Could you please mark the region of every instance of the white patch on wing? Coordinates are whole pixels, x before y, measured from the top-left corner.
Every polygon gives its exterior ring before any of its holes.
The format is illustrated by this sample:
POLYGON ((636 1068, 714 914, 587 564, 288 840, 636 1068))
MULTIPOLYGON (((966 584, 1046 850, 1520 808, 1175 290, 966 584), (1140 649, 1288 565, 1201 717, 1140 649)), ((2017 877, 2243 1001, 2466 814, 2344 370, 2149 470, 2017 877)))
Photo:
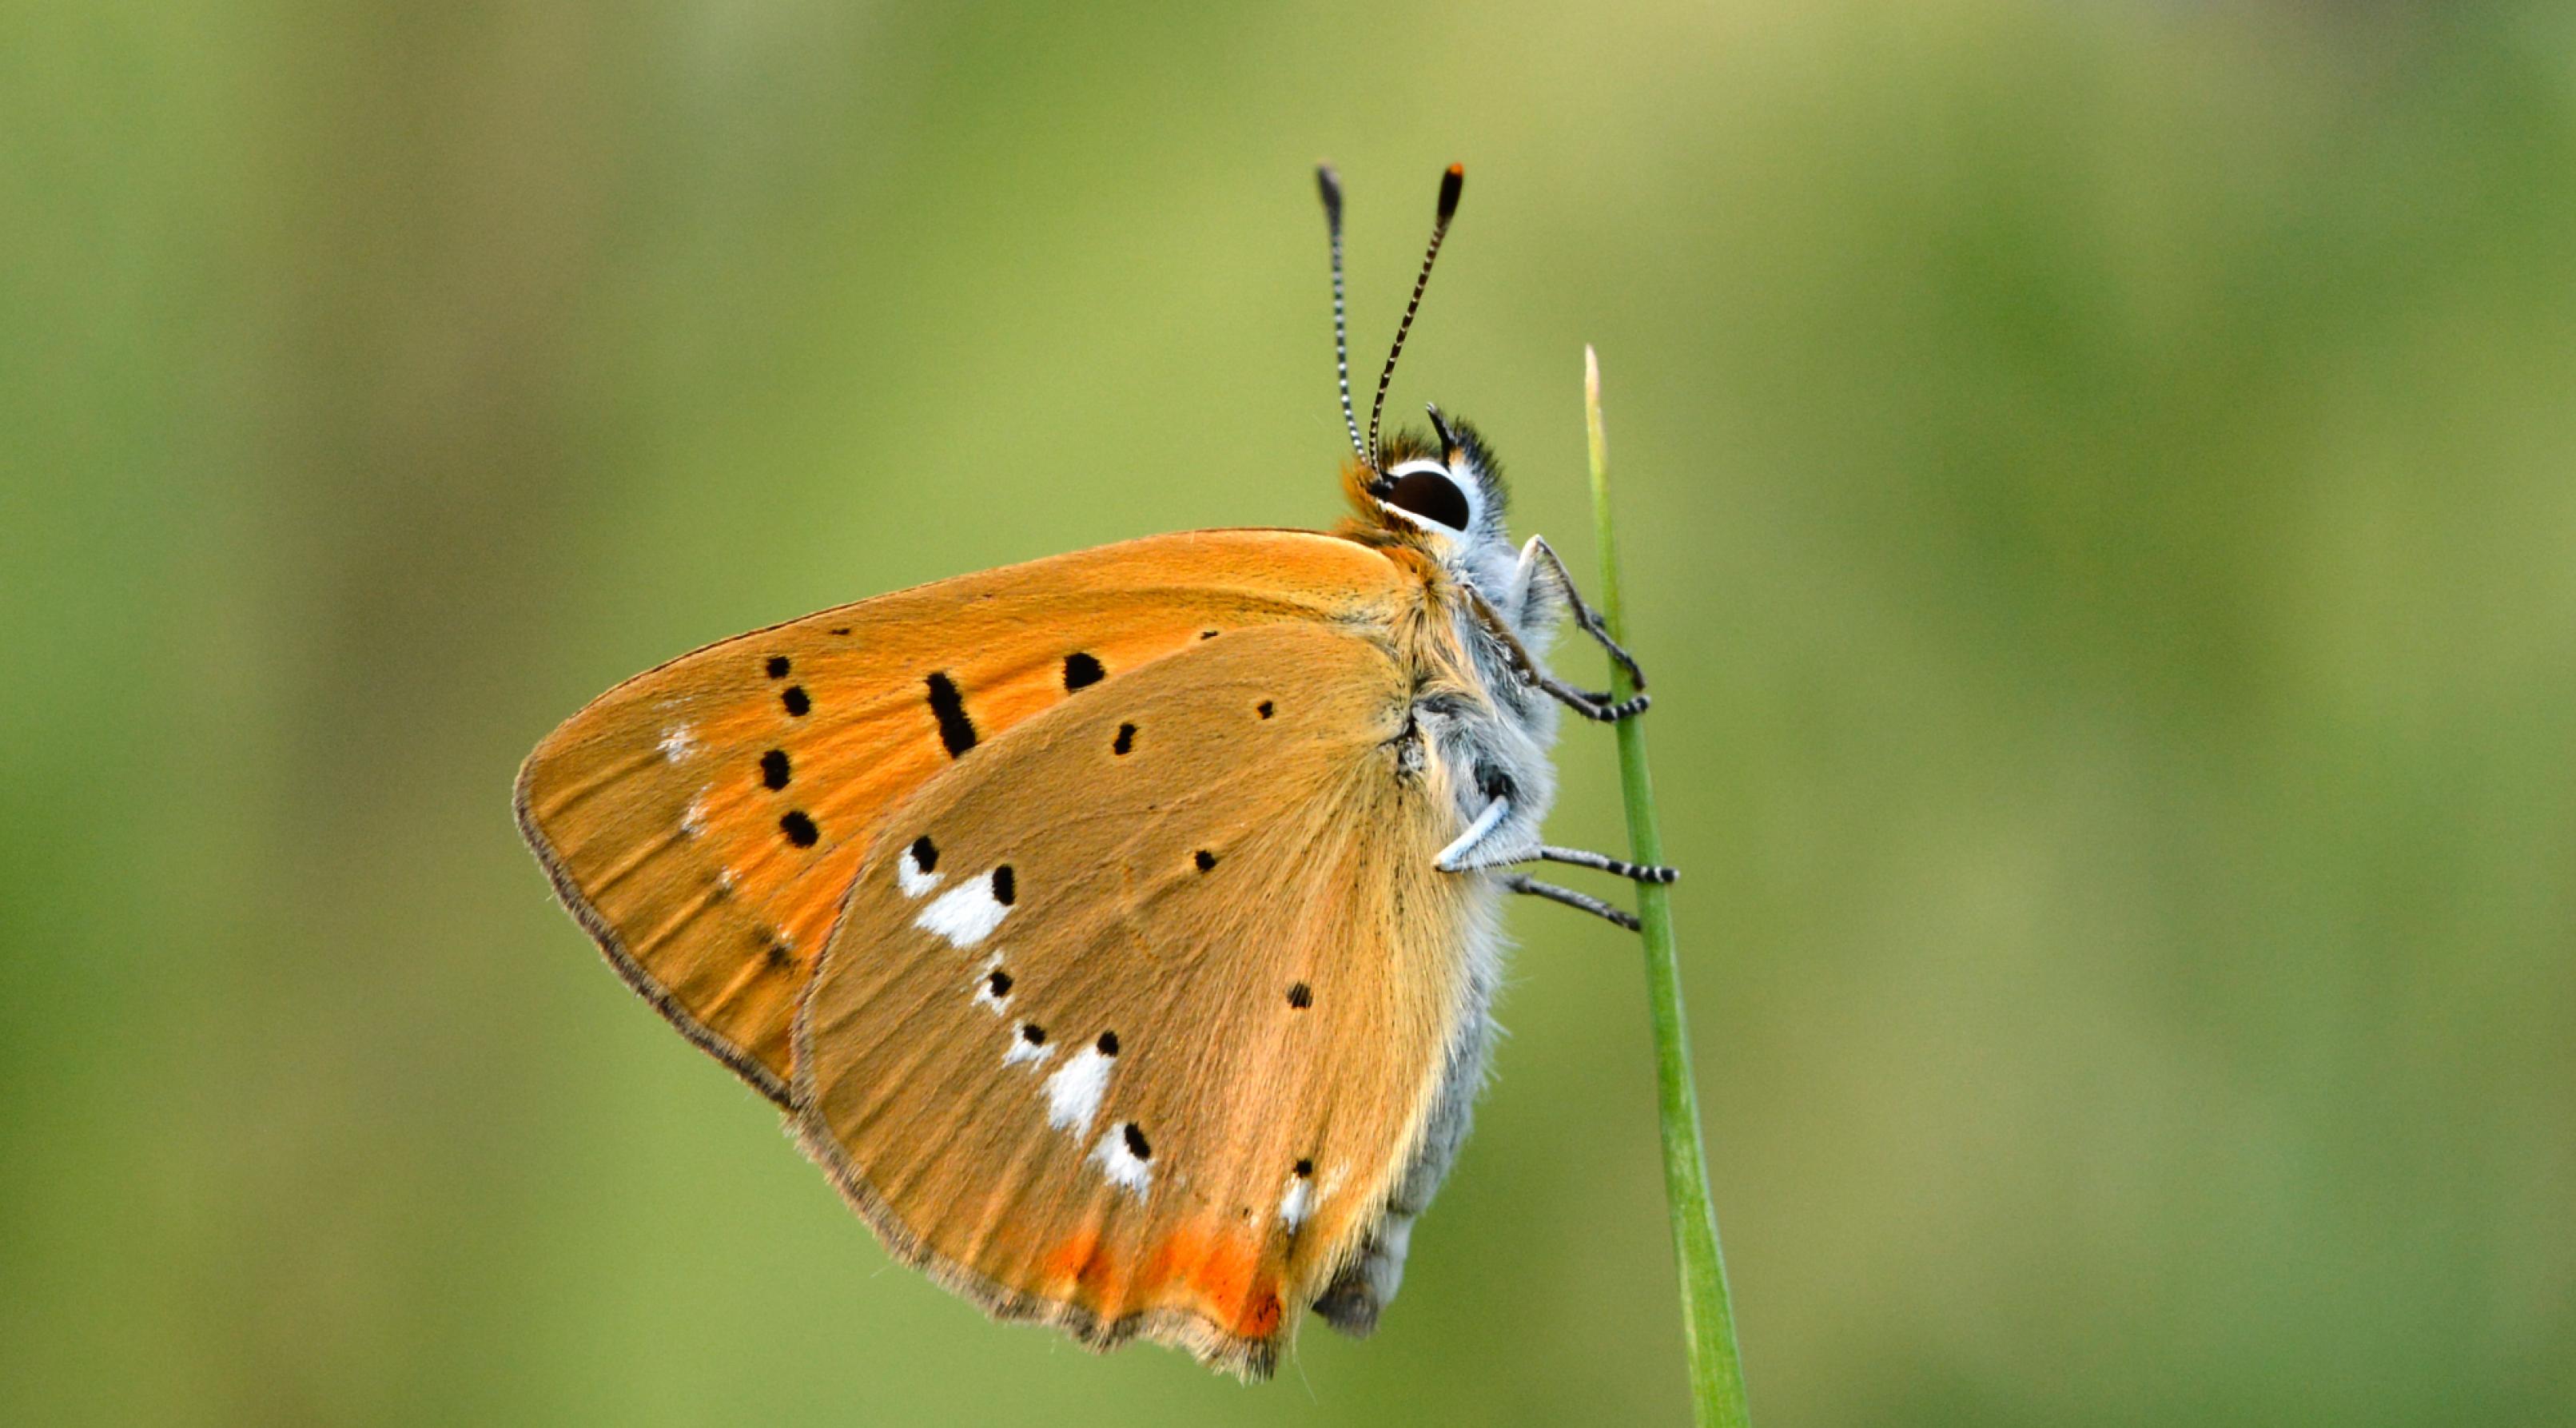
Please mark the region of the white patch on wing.
POLYGON ((692 729, 686 724, 672 726, 665 730, 658 744, 659 750, 669 762, 678 763, 694 754, 698 746, 692 729))
POLYGON ((1127 1143, 1128 1125, 1121 1123, 1111 1127, 1100 1140, 1091 1158, 1100 1164, 1107 1179, 1113 1184, 1132 1192, 1140 1199, 1144 1199, 1150 1190, 1152 1171, 1149 1163, 1135 1155, 1127 1143))
POLYGON ((1104 1097, 1114 1058, 1101 1053, 1096 1046, 1087 1046, 1046 1079, 1043 1089, 1049 1104, 1050 1125, 1079 1134, 1086 1134, 1104 1097))
POLYGON ((911 847, 898 857, 896 869, 899 887, 906 896, 917 899, 927 894, 940 883, 941 876, 926 869, 921 866, 917 847, 911 847))
POLYGON ((996 992, 992 978, 998 973, 1005 978, 1005 987, 1010 985, 1007 973, 1001 973, 1001 957, 997 954, 987 961, 979 976, 974 1002, 987 1007, 997 1015, 1006 1014, 1009 998, 1008 990, 996 992))
POLYGON ((707 816, 706 798, 703 794, 687 804, 681 823, 682 832, 689 837, 697 837, 705 831, 707 816))
POLYGON ((1307 1218, 1313 1207, 1310 1191, 1310 1177, 1295 1176, 1292 1172, 1287 1189, 1281 1199, 1279 1214, 1284 1227, 1292 1232, 1298 1229, 1307 1218))
POLYGON ((988 876, 969 880, 932 901, 916 919, 916 925, 936 933, 961 950, 976 946, 994 932, 1011 909, 993 896, 992 877, 988 876))
POLYGON ((1023 1063, 1042 1063, 1053 1054, 1055 1047, 1051 1044, 1031 1043, 1022 1032, 1015 1030, 1003 1060, 1005 1066, 1023 1063))

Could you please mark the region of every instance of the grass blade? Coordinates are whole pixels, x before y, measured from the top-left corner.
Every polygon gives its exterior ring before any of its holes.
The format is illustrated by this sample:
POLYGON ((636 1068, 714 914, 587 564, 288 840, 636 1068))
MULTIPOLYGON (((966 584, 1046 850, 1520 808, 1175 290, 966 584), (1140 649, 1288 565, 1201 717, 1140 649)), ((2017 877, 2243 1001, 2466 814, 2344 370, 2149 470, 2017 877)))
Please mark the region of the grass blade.
MULTIPOLYGON (((1639 883, 1637 893, 1655 1049, 1663 1158, 1671 1228, 1679 1271, 1682 1312, 1695 1419, 1700 1428, 1743 1428, 1749 1418, 1730 1300, 1707 1173, 1670 906, 1669 888, 1639 883)), ((1614 640, 1628 643, 1608 491, 1608 465, 1597 356, 1586 346, 1585 399, 1591 490, 1595 516, 1602 616, 1614 640)), ((1615 726, 1632 860, 1657 865, 1664 860, 1646 757, 1643 719, 1631 718, 1615 726)), ((1635 693, 1630 676, 1613 660, 1610 673, 1615 699, 1635 693)))

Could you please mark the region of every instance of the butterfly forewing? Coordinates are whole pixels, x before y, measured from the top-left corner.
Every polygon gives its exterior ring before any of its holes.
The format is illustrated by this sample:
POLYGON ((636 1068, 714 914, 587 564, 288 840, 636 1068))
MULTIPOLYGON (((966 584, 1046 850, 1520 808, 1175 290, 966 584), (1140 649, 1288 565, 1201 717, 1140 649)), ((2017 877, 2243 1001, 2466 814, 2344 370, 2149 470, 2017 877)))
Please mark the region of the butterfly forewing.
POLYGON ((516 795, 521 825, 567 902, 624 977, 687 1034, 775 1100, 786 1101, 790 1025, 801 989, 891 808, 951 767, 971 767, 1015 725, 1220 634, 1276 623, 1382 623, 1398 589, 1395 567, 1365 546, 1304 531, 1217 531, 1154 537, 917 587, 716 644, 617 686, 550 735, 523 766, 516 795))
POLYGON ((801 1140, 892 1248, 999 1315, 1055 1322, 1097 1348, 1142 1331, 1247 1375, 1268 1372, 1284 1327, 1356 1245, 1421 1135, 1466 988, 1461 954, 1470 893, 1432 867, 1450 818, 1408 757, 1410 680, 1370 623, 1299 622, 1230 631, 1025 721, 907 798, 878 831, 796 1024, 796 1117, 801 1140))

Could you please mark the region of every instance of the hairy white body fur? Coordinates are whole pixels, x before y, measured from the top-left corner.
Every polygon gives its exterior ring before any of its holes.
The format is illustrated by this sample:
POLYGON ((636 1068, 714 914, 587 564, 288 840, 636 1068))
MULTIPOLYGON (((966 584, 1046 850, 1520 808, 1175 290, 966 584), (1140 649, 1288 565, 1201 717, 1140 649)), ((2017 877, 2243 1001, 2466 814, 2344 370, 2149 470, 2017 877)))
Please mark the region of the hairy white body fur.
MULTIPOLYGON (((1461 839, 1442 852, 1442 867, 1473 882, 1466 936, 1467 997, 1448 1040, 1442 1080, 1422 1143, 1357 1255, 1313 1306, 1335 1328, 1366 1336, 1401 1283, 1412 1225, 1428 1207, 1471 1128, 1473 1105, 1485 1079, 1494 1031, 1491 1008, 1509 950, 1498 925, 1502 888, 1490 869, 1528 859, 1540 844, 1539 828, 1556 792, 1551 750, 1558 734, 1559 706, 1515 668, 1509 654, 1475 617, 1462 610, 1456 635, 1473 657, 1477 697, 1432 696, 1412 710, 1432 753, 1432 776, 1449 786, 1461 839)), ((1428 531, 1448 575, 1477 592, 1504 619, 1532 660, 1542 660, 1569 606, 1555 564, 1538 540, 1516 549, 1503 522, 1502 486, 1472 441, 1455 455, 1455 464, 1412 461, 1395 469, 1434 468, 1456 480, 1467 497, 1470 525, 1459 532, 1390 505, 1389 514, 1428 531)))

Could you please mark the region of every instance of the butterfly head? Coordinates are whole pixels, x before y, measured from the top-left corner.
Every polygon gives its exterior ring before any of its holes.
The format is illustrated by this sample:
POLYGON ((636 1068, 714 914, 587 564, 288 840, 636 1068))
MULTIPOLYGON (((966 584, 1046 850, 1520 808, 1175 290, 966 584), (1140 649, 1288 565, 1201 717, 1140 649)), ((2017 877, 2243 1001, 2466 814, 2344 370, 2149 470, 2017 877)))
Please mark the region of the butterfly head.
POLYGON ((1431 433, 1394 432, 1383 445, 1379 467, 1358 466, 1356 498, 1364 518, 1400 541, 1446 555, 1489 542, 1508 543, 1504 522, 1506 497, 1500 470, 1476 430, 1463 421, 1446 417, 1436 407, 1430 409, 1431 433))

